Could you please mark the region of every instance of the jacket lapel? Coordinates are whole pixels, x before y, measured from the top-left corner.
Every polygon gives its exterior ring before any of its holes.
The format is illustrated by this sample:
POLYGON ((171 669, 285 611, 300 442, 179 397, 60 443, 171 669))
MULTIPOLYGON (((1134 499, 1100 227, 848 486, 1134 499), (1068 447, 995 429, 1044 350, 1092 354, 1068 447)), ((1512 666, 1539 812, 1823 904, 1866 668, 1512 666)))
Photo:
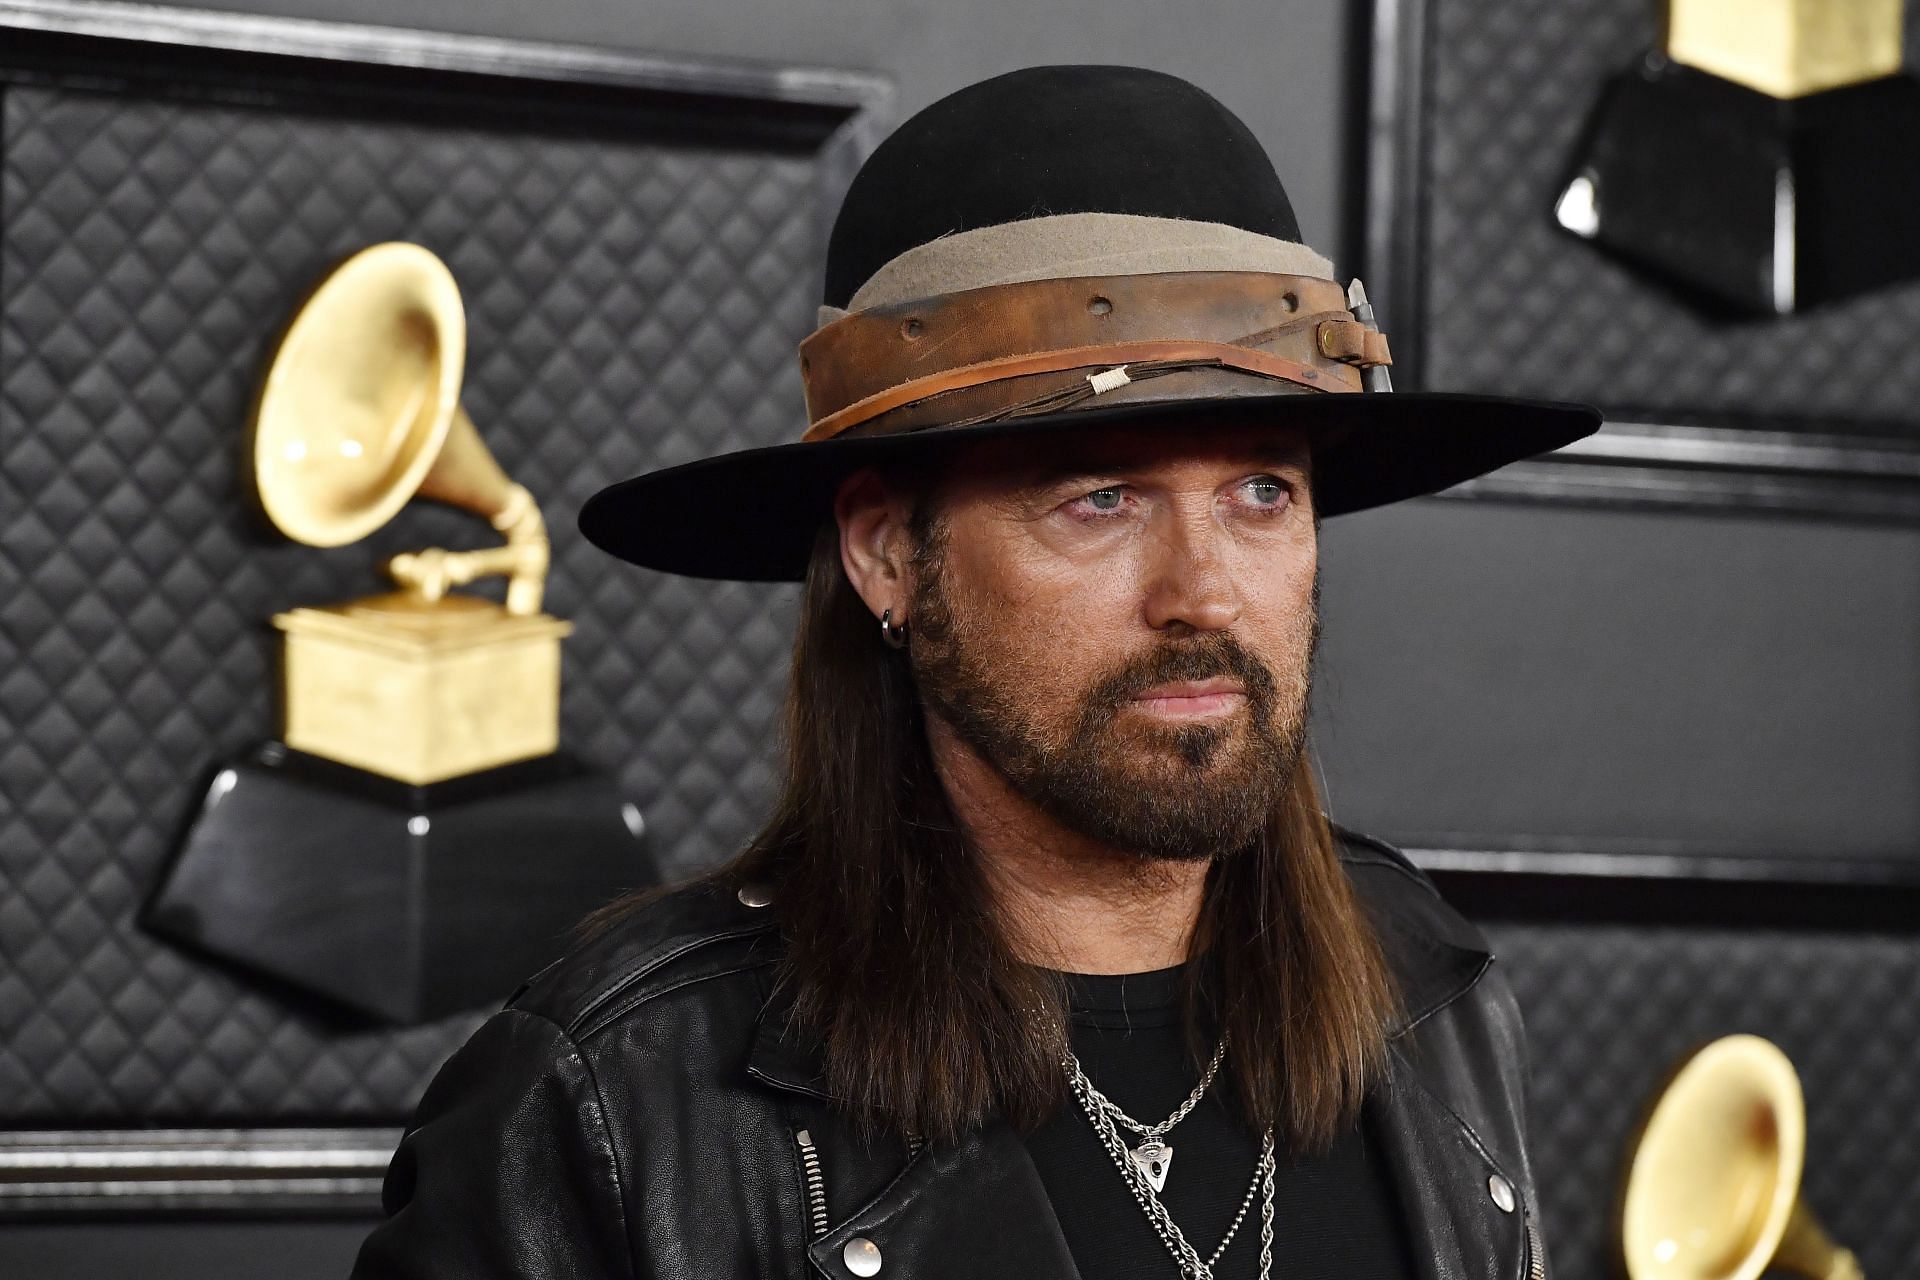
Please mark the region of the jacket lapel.
POLYGON ((1519 1215, 1498 1213, 1489 1198, 1489 1178, 1503 1174, 1471 1130, 1443 1100, 1445 1091, 1418 1045, 1422 1024, 1474 988, 1494 961, 1478 931, 1439 899, 1431 887, 1387 855, 1362 846, 1344 861, 1376 929, 1401 993, 1402 1015, 1391 1032, 1388 1079, 1369 1095, 1366 1108, 1398 1198, 1419 1280, 1517 1280, 1526 1250, 1519 1215))
MULTIPOLYGON (((845 1250, 858 1239, 879 1248, 883 1274, 958 1280, 985 1275, 1015 1275, 1040 1280, 1081 1280, 1055 1213, 1023 1141, 1008 1122, 998 1119, 954 1144, 929 1144, 871 1201, 808 1245, 807 1253, 816 1270, 837 1280, 849 1274, 845 1250)), ((749 1075, 767 1085, 829 1101, 818 1045, 793 1025, 789 1003, 776 992, 763 1013, 748 1066, 749 1075)))
POLYGON ((1516 1280, 1524 1260, 1524 1229, 1517 1213, 1498 1213, 1487 1196, 1488 1179, 1500 1172, 1461 1121, 1416 1079, 1406 1057, 1395 1049, 1390 1081, 1371 1095, 1367 1104, 1397 1195, 1418 1280, 1516 1280))
POLYGON ((928 1146, 881 1195, 808 1247, 814 1266, 826 1276, 846 1276, 846 1248, 855 1241, 872 1242, 881 1252, 884 1274, 958 1280, 989 1276, 1017 1276, 1034 1280, 1079 1280, 1078 1272, 1044 1187, 1019 1135, 1005 1121, 997 1121, 955 1143, 928 1146))

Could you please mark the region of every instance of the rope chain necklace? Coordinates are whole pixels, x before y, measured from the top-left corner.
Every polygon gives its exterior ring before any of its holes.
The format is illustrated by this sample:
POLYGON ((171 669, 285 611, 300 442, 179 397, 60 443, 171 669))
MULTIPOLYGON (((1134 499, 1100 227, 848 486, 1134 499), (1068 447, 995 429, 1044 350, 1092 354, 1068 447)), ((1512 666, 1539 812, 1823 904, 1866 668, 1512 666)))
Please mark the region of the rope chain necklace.
POLYGON ((1094 1086, 1070 1048, 1065 1055, 1070 1087, 1115 1166, 1186 1280, 1214 1280, 1213 1267, 1219 1262, 1247 1216, 1257 1190, 1262 1198, 1259 1279, 1269 1280, 1272 1260, 1275 1160, 1275 1140, 1271 1128, 1263 1135, 1262 1149, 1247 1191, 1225 1235, 1209 1256, 1203 1259, 1179 1228, 1158 1196, 1171 1165, 1172 1151, 1164 1136, 1196 1107, 1211 1084, 1224 1057, 1226 1043, 1223 1038, 1198 1086, 1166 1120, 1146 1126, 1129 1116, 1094 1086), (1122 1127, 1146 1140, 1131 1149, 1121 1134, 1122 1127))
POLYGON ((1130 1160, 1149 1179, 1156 1194, 1163 1190, 1173 1157, 1172 1146, 1164 1140, 1164 1135, 1188 1115, 1202 1099, 1212 1083, 1224 1058, 1226 1042, 1223 1037, 1201 1079, 1192 1092, 1168 1118, 1154 1125, 1143 1125, 1128 1115, 1095 1087, 1080 1067, 1076 1058, 1069 1052, 1070 1069, 1095 1102, 1115 1122, 1145 1140, 1128 1152, 1130 1160))

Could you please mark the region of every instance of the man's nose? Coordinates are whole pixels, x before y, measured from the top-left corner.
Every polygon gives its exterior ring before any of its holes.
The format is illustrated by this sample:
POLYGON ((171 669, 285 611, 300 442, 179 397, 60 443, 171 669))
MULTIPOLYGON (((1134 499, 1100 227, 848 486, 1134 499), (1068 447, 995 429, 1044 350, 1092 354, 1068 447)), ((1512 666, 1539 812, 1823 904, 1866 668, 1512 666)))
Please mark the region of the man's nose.
POLYGON ((1244 601, 1225 553, 1225 534, 1209 512, 1168 512, 1162 517, 1154 539, 1145 607, 1147 624, 1157 630, 1183 625, 1197 631, 1217 631, 1229 627, 1240 618, 1244 601))

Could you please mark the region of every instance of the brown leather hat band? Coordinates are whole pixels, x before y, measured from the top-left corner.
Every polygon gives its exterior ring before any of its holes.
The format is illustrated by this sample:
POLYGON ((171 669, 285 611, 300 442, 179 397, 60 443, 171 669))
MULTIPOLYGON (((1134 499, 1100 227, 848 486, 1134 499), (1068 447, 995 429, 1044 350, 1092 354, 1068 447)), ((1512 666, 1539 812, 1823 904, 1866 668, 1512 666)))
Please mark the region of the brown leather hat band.
MULTIPOLYGON (((1109 277, 1076 277, 998 285, 854 313, 820 329, 801 344, 802 371, 812 423, 803 439, 821 441, 860 426, 864 433, 888 430, 885 416, 940 396, 1010 380, 1088 370, 1080 392, 1043 391, 1061 409, 1081 406, 1140 377, 1184 369, 1215 368, 1283 381, 1311 391, 1359 392, 1361 367, 1391 362, 1383 337, 1359 324, 1345 308, 1344 292, 1333 280, 1259 272, 1173 272, 1109 277)), ((1024 397, 1015 395, 1004 412, 1018 413, 1024 397)), ((908 415, 919 426, 926 413, 908 415)))
MULTIPOLYGON (((802 438, 808 441, 828 439, 890 411, 952 391, 1008 379, 1089 368, 1115 373, 1114 386, 1134 380, 1124 367, 1138 364, 1155 365, 1155 372, 1173 368, 1220 367, 1278 379, 1320 391, 1358 391, 1359 385, 1340 385, 1336 379, 1295 360, 1232 344, 1191 341, 1160 341, 1093 346, 1007 357, 943 371, 891 387, 813 423, 802 438)), ((1090 394, 1102 388, 1090 373, 1090 394)))

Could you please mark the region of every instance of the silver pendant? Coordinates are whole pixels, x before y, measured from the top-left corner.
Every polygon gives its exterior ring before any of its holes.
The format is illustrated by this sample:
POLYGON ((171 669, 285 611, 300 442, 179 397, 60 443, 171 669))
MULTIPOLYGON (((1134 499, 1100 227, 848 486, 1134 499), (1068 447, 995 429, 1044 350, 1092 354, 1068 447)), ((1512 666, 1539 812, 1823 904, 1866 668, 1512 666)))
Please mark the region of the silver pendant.
POLYGON ((1170 1144, 1158 1139, 1150 1139, 1129 1152, 1130 1159, 1141 1175, 1145 1177, 1155 1193, 1161 1192, 1164 1188, 1173 1156, 1173 1150, 1170 1144))

